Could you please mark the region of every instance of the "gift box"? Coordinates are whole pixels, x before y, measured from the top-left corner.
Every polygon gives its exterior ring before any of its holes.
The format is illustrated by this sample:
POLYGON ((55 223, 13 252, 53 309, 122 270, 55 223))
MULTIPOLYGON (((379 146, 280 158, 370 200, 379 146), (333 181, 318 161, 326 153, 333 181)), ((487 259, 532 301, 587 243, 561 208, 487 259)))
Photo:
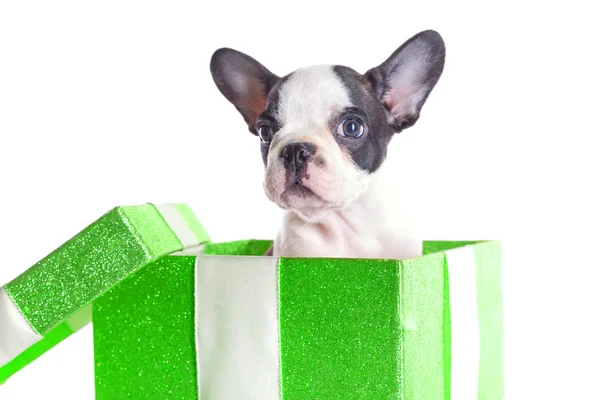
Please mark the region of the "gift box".
POLYGON ((424 256, 408 260, 296 259, 260 257, 271 243, 263 241, 243 241, 223 244, 207 244, 199 255, 177 255, 166 257, 148 266, 113 289, 94 304, 94 336, 97 396, 101 399, 127 398, 132 399, 159 398, 216 400, 239 399, 433 399, 501 399, 503 395, 503 356, 500 246, 498 242, 424 242, 424 256))
MULTIPOLYGON (((86 297, 84 308, 93 305, 96 399, 191 399, 214 400, 249 399, 415 399, 481 399, 494 400, 503 398, 503 340, 500 242, 424 242, 424 256, 408 260, 276 258, 263 256, 272 242, 254 240, 212 244, 187 208, 188 226, 196 238, 195 244, 164 249, 120 275, 103 274, 105 292, 86 297)), ((88 286, 93 275, 80 277, 75 286, 88 286)), ((100 255, 109 248, 94 247, 88 252, 100 255)), ((45 315, 42 302, 29 309, 45 315)), ((166 223, 171 238, 176 236, 166 223)), ((155 239, 164 235, 155 231, 155 239)))
POLYGON ((196 247, 209 240, 206 233, 189 207, 184 204, 147 205, 116 207, 93 223, 24 273, 0 289, 0 383, 61 341, 90 322, 92 302, 137 270, 167 254, 196 247))

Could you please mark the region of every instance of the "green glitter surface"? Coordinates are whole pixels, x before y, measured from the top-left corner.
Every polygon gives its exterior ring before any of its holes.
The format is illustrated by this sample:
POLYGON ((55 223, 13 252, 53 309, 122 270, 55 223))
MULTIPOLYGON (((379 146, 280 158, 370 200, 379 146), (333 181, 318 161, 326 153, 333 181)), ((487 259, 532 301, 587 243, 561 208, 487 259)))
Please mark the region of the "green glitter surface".
POLYGON ((423 255, 449 250, 469 245, 480 243, 482 241, 424 241, 423 244, 423 255))
POLYGON ((279 276, 282 394, 282 400, 331 399, 351 399, 355 400, 400 399, 400 366, 401 336, 399 316, 400 292, 400 269, 398 261, 329 259, 280 259, 279 276))
POLYGON ((109 212, 7 285, 6 289, 26 318, 37 332, 43 335, 60 323, 142 266, 162 255, 181 250, 182 246, 153 205, 146 205, 134 207, 118 207, 109 212))
MULTIPOLYGON (((152 204, 139 206, 119 207, 113 209, 4 287, 35 331, 43 335, 43 339, 0 368, 0 383, 91 321, 91 316, 87 309, 91 310, 91 302, 141 267, 162 256, 182 249, 181 244, 158 211, 152 204)), ((183 217, 201 242, 208 241, 208 237, 187 205, 177 204, 175 208, 184 213, 183 217)))
POLYGON ((145 250, 150 256, 152 260, 175 251, 183 250, 183 246, 175 234, 154 205, 148 204, 144 206, 131 206, 121 207, 126 218, 126 221, 137 238, 144 246, 145 250))
POLYGON ((445 376, 446 368, 444 357, 448 352, 445 341, 445 323, 447 315, 445 311, 449 300, 445 278, 445 253, 435 253, 418 258, 402 261, 402 280, 403 284, 401 309, 404 329, 403 342, 403 400, 445 399, 449 390, 446 386, 447 380, 445 376))
POLYGON ((198 397, 195 347, 194 288, 195 256, 169 256, 151 264, 127 279, 94 303, 93 315, 96 387, 97 399, 109 400, 116 399, 144 400, 148 399, 191 400, 198 397))
POLYGON ((220 243, 209 243, 205 245, 203 254, 208 255, 227 255, 231 256, 235 255, 244 256, 263 256, 272 243, 272 241, 262 240, 242 240, 244 241, 239 241, 220 243))
MULTIPOLYGON (((409 260, 280 259, 279 281, 282 400, 334 399, 399 400, 450 399, 451 344, 451 311, 449 307, 448 271, 444 253, 437 250, 456 248, 473 242, 434 242, 435 253, 409 260)), ((96 387, 98 399, 198 399, 194 325, 194 278, 195 256, 169 256, 145 267, 94 303, 94 339, 96 358, 96 387)), ((477 266, 478 300, 482 338, 479 398, 489 400, 502 399, 502 306, 499 243, 474 244, 477 266)), ((206 245, 207 253, 227 255, 261 255, 271 242, 250 240, 206 245)))

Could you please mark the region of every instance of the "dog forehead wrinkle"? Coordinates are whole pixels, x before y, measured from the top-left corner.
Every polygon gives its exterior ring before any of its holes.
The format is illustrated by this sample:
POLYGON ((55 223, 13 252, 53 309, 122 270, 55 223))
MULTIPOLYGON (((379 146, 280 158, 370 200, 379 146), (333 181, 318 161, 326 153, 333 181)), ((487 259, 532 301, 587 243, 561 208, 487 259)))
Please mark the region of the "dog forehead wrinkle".
POLYGON ((304 128, 308 125, 324 125, 332 114, 352 105, 349 94, 344 84, 331 65, 318 65, 300 69, 292 73, 279 90, 278 118, 283 125, 291 125, 304 128))

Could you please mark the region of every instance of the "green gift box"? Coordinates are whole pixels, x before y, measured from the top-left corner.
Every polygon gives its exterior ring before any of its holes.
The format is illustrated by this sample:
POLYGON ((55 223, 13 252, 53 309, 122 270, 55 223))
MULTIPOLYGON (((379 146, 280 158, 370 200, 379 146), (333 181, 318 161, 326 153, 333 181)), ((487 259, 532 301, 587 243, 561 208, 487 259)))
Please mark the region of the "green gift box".
MULTIPOLYGON (((93 304, 93 315, 96 393, 97 399, 191 399, 214 400, 249 399, 415 399, 479 399, 494 400, 503 398, 503 342, 500 244, 496 242, 424 242, 424 256, 407 260, 278 258, 262 256, 272 242, 252 240, 217 244, 209 242, 199 224, 188 214, 202 245, 149 260, 106 286, 111 288, 100 297, 89 298, 87 304, 93 304)), ((87 277, 82 277, 78 285, 90 284, 87 277)))
POLYGON ((91 308, 92 302, 139 269, 167 254, 197 246, 209 240, 207 235, 189 207, 184 204, 145 205, 117 207, 107 213, 17 278, 0 288, 0 383, 52 347, 91 321, 91 308))

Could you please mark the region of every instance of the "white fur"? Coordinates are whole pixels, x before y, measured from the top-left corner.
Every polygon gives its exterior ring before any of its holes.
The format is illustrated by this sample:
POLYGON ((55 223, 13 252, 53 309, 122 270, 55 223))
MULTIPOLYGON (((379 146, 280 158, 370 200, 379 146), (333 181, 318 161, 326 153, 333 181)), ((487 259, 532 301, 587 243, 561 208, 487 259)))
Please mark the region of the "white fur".
POLYGON ((275 136, 271 144, 265 176, 265 192, 270 199, 286 210, 282 227, 275 241, 274 256, 384 258, 404 258, 415 257, 421 254, 421 244, 413 235, 412 230, 393 216, 395 201, 384 192, 389 186, 381 169, 372 175, 360 170, 341 149, 334 138, 328 123, 332 115, 351 105, 348 92, 339 78, 333 71, 331 66, 316 66, 295 71, 280 90, 279 117, 282 127, 275 136), (317 147, 316 157, 323 157, 326 166, 320 167, 313 162, 307 166, 308 179, 303 179, 303 184, 314 192, 316 196, 305 199, 293 196, 287 198, 281 195, 285 189, 286 173, 280 158, 281 150, 292 142, 309 142, 317 147))
POLYGON ((352 204, 345 208, 331 211, 317 220, 308 221, 295 211, 288 211, 284 214, 282 226, 276 238, 273 251, 275 256, 300 257, 386 258, 401 259, 417 257, 422 254, 421 238, 415 226, 414 215, 403 214, 405 210, 390 189, 393 185, 393 174, 387 173, 385 163, 378 171, 371 175, 367 187, 352 204))
POLYGON ((280 109, 279 118, 288 130, 304 128, 308 126, 325 124, 333 112, 352 105, 349 98, 348 93, 339 77, 335 74, 330 65, 318 65, 297 70, 288 79, 280 91, 280 109))
POLYGON ((293 73, 281 89, 279 104, 279 117, 282 127, 275 136, 270 147, 265 179, 265 190, 267 197, 283 208, 288 209, 292 208, 301 213, 305 219, 313 219, 332 209, 342 208, 352 203, 358 194, 364 190, 369 175, 358 169, 349 158, 342 153, 329 128, 328 121, 332 115, 352 105, 346 88, 330 66, 323 65, 301 69, 293 73), (295 197, 281 197, 284 190, 286 172, 281 161, 280 155, 284 146, 295 142, 309 142, 316 146, 317 150, 315 157, 321 157, 325 162, 325 167, 319 167, 313 163, 309 163, 307 172, 310 177, 302 183, 317 195, 306 200, 295 197))

